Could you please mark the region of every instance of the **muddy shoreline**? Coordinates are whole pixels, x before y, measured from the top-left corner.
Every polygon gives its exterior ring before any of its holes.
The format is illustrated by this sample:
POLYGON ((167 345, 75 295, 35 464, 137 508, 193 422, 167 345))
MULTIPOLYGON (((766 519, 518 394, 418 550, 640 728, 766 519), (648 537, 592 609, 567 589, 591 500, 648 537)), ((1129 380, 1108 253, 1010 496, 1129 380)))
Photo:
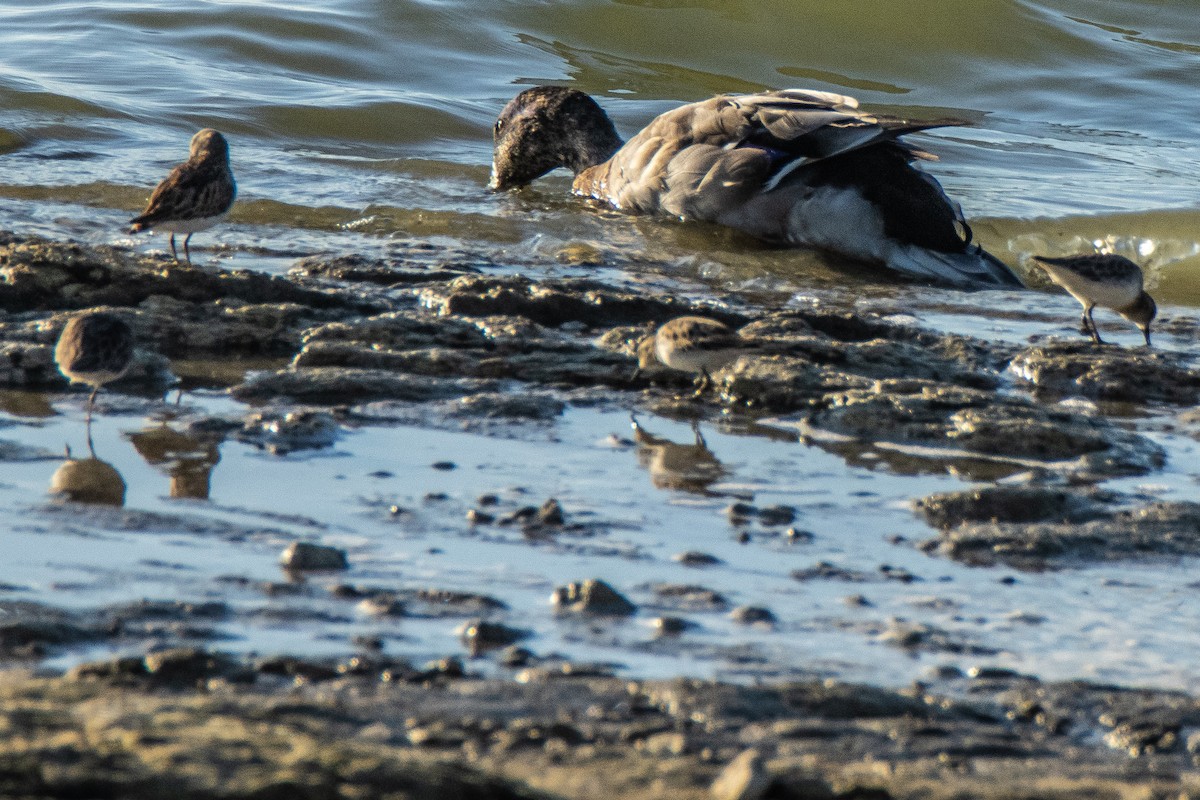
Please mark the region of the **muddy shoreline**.
MULTIPOLYGON (((229 395, 250 405, 241 416, 196 414, 184 421, 189 441, 134 441, 153 458, 186 463, 177 478, 182 496, 202 497, 219 442, 231 437, 282 453, 321 445, 341 424, 404 418, 465 430, 507 420, 552 421, 572 406, 634 405, 665 417, 789 430, 844 458, 901 456, 975 480, 973 489, 912 498, 913 510, 932 526, 919 548, 936 558, 1036 572, 1107 562, 1200 555, 1200 504, 1123 494, 1101 485, 1112 478, 1154 475, 1167 458, 1161 445, 1112 407, 1147 409, 1194 426, 1185 414, 1200 396, 1200 370, 1182 354, 1051 339, 1024 346, 929 330, 891 317, 844 308, 769 310, 737 298, 716 306, 590 280, 521 278, 464 253, 415 244, 391 261, 304 259, 285 277, 177 265, 161 257, 0 234, 0 381, 10 387, 62 390, 51 356, 57 334, 73 310, 106 306, 131 322, 143 354, 121 388, 155 398, 178 383, 222 385, 187 373, 182 365, 210 360, 262 360, 269 367, 229 379, 229 395), (755 347, 696 394, 689 376, 666 372, 634 375, 633 347, 654 325, 689 312, 713 316, 739 328, 755 347)), ((329 590, 349 606, 399 618, 439 615, 465 620, 463 648, 427 666, 382 657, 368 641, 356 661, 222 657, 211 623, 236 611, 221 604, 154 603, 82 612, 0 598, 7 748, 0 760, 0 790, 22 796, 342 796, 585 797, 708 797, 723 768, 748 750, 745 797, 1182 797, 1200 790, 1195 770, 1200 703, 1183 693, 1040 680, 983 669, 974 677, 948 672, 901 692, 830 681, 749 687, 707 682, 640 682, 614 677, 613 668, 526 651, 500 600, 430 587, 422 593, 336 582, 329 590), (30 674, 44 658, 103 641, 142 655, 79 666, 63 677, 30 674), (501 666, 506 679, 481 678, 464 654, 501 666)), ((58 507, 62 523, 125 530, 169 528, 181 522, 119 507, 110 477, 77 458, 60 492, 77 500, 58 507)), ((587 538, 605 521, 574 518, 546 498, 480 499, 468 520, 477 530, 518 530, 529 540, 587 538)), ((986 643, 964 642, 928 626, 897 624, 876 633, 892 647, 987 654, 986 643)), ((729 608, 699 587, 661 587, 664 633, 684 636, 696 607, 729 608)), ((728 512, 746 535, 806 536, 784 509, 746 501, 728 512)), ((664 445, 654 445, 664 485, 702 493, 720 469, 690 456, 684 473, 663 468, 664 445)), ((563 614, 610 616, 628 600, 615 591, 592 603, 563 576, 563 614)), ((323 589, 283 580, 252 591, 299 598, 323 589)), ((817 566, 795 579, 856 583, 862 577, 817 566)), ((770 609, 734 608, 743 624, 771 626, 770 609)), ((204 530, 231 540, 272 536, 271 530, 204 530)), ((889 568, 883 580, 919 579, 889 568)))

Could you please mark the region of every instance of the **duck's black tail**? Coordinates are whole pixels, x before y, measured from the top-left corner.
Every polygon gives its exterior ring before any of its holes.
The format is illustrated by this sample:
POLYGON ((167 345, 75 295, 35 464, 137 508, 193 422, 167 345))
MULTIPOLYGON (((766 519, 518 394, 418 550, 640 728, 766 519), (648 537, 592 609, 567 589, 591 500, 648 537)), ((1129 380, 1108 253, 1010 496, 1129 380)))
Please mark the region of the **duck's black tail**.
POLYGON ((1025 285, 1012 269, 978 245, 969 245, 963 252, 944 252, 912 245, 897 244, 886 261, 889 267, 918 278, 959 286, 980 288, 993 287, 1019 288, 1025 285))

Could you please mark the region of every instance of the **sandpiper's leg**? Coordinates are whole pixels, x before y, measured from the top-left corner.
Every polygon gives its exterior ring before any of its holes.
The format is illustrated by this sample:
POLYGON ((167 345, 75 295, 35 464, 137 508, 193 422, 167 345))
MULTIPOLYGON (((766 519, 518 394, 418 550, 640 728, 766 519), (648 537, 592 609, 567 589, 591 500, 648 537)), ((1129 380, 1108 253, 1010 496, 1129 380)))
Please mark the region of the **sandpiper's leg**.
POLYGON ((699 420, 692 420, 692 427, 695 439, 694 438, 695 445, 704 449, 708 449, 706 441, 703 436, 700 427, 699 420))
POLYGON ((1099 335, 1096 325, 1092 316, 1095 305, 1094 303, 1088 306, 1085 311, 1085 316, 1090 326, 1091 337, 1096 344, 1104 344, 1099 335))
POLYGON ((173 257, 177 264, 179 260, 177 254, 175 238, 175 234, 171 232, 169 239, 173 257))
POLYGON ((702 368, 696 380, 696 389, 694 397, 698 398, 711 387, 712 380, 706 368, 702 368))
POLYGON ((100 387, 96 386, 93 391, 89 396, 86 412, 86 423, 90 426, 95 399, 99 391, 100 387))
POLYGON ((1150 328, 1148 324, 1142 331, 1144 335, 1145 341, 1145 345, 1147 348, 1151 347, 1151 339, 1150 328))
POLYGON ((92 428, 91 419, 90 416, 87 420, 85 427, 86 431, 86 439, 90 456, 94 459, 96 458, 92 435, 92 428))
POLYGON ((190 256, 189 244, 192 233, 189 233, 185 238, 184 242, 185 256, 187 262, 190 266, 192 264, 190 256))

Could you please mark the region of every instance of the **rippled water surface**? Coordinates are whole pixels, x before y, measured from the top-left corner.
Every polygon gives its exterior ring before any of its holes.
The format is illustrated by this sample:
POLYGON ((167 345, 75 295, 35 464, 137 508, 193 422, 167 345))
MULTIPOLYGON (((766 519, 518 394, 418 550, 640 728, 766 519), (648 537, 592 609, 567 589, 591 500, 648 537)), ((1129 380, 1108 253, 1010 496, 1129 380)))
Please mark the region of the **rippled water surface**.
MULTIPOLYGON (((490 125, 501 106, 523 86, 543 82, 568 83, 598 95, 626 134, 675 104, 724 92, 799 85, 857 95, 867 106, 914 117, 952 115, 976 121, 976 127, 931 133, 923 143, 943 157, 933 168, 972 218, 995 220, 982 239, 1006 258, 1023 264, 1031 251, 1063 252, 1096 244, 1141 256, 1166 302, 1200 304, 1200 286, 1176 273, 1195 271, 1198 261, 1200 131, 1194 115, 1195 76, 1200 65, 1200 25, 1191 2, 1018 1, 881 3, 689 2, 341 2, 17 2, 0 7, 0 225, 103 241, 125 241, 120 226, 170 165, 183 159, 190 134, 206 124, 229 134, 242 197, 233 228, 197 241, 253 266, 247 252, 383 248, 392 236, 447 237, 496 251, 527 248, 548 229, 563 237, 621 242, 612 260, 648 250, 661 259, 686 258, 714 246, 703 238, 665 244, 625 219, 601 220, 564 196, 565 181, 552 179, 516 198, 486 194, 490 125)), ((812 258, 782 260, 799 282, 821 278, 812 258)), ((750 255, 749 269, 770 272, 780 260, 750 255)))
MULTIPOLYGON (((1012 0, 877 2, 754 0, 576 0, 567 3, 344 0, 314 2, 9 0, 0 6, 0 229, 162 250, 162 239, 127 237, 122 227, 202 125, 228 134, 241 195, 228 225, 196 236, 194 252, 226 265, 281 271, 303 254, 358 252, 377 254, 411 238, 454 246, 527 272, 585 274, 593 269, 554 266, 564 245, 584 242, 601 254, 604 274, 630 278, 645 270, 707 290, 745 289, 780 302, 816 289, 843 292, 900 313, 915 307, 926 324, 1019 341, 1036 332, 1068 333, 1077 311, 1061 296, 1007 293, 988 303, 1007 321, 971 313, 957 293, 891 285, 807 253, 765 249, 716 231, 600 212, 570 198, 565 173, 509 196, 487 193, 491 124, 502 105, 527 84, 566 83, 597 95, 626 136, 673 105, 727 91, 806 86, 855 95, 869 108, 912 117, 959 116, 975 124, 919 137, 942 160, 928 167, 963 206, 983 244, 1024 270, 1032 253, 1065 253, 1099 247, 1137 258, 1168 315, 1200 305, 1200 130, 1196 114, 1200 21, 1193 0, 1012 0), (1046 304, 1045 315, 1021 318, 1034 302, 1046 304)), ((634 588, 653 579, 691 580, 668 556, 693 547, 717 552, 732 566, 708 579, 737 600, 792 607, 781 636, 737 634, 781 656, 770 663, 891 681, 908 679, 921 665, 881 653, 869 623, 905 615, 995 640, 1003 664, 1059 676, 1084 675, 1195 686, 1199 653, 1178 632, 1195 630, 1194 610, 1181 612, 1189 568, 1116 567, 1025 578, 998 601, 991 593, 1005 571, 971 570, 881 543, 884 534, 927 534, 906 509, 906 499, 961 484, 951 477, 893 474, 785 440, 710 433, 714 452, 731 464, 729 480, 803 509, 818 535, 811 546, 740 547, 718 515, 720 504, 651 483, 632 450, 599 444, 627 424, 619 415, 573 410, 555 433, 519 436, 508 455, 491 457, 496 442, 483 437, 391 428, 357 430, 322 456, 283 459, 227 444, 207 503, 167 499, 166 478, 130 449, 131 435, 162 422, 155 414, 118 414, 101 422, 99 450, 127 476, 130 508, 192 512, 246 524, 297 504, 314 525, 274 520, 288 535, 208 550, 186 537, 164 537, 150 567, 135 560, 145 543, 132 533, 112 534, 101 556, 74 554, 72 534, 41 520, 41 497, 57 462, 6 463, 0 471, 0 507, 31 522, 9 533, 25 555, 0 580, 24 586, 34 597, 81 604, 112 601, 108 581, 125 575, 134 594, 201 596, 231 556, 255 576, 274 576, 278 543, 314 531, 351 547, 368 578, 465 586, 489 582, 543 638, 540 644, 653 672, 736 672, 733 655, 703 649, 728 645, 725 618, 708 620, 697 654, 656 652, 637 627, 615 636, 561 630, 543 602, 554 581, 613 571, 634 588), (389 503, 418 504, 425 491, 445 491, 465 509, 477 491, 515 487, 560 496, 569 511, 659 526, 653 536, 608 534, 600 551, 553 551, 518 567, 524 544, 458 537, 436 545, 436 531, 386 521, 389 503), (805 590, 777 569, 780 558, 801 566, 823 558, 873 572, 885 560, 919 573, 953 601, 947 608, 921 605, 934 588, 872 583, 876 612, 847 611, 841 587, 805 590), (436 452, 459 453, 472 480, 427 471, 436 452), (328 484, 341 487, 317 507, 298 498, 328 484), (1043 625, 1023 622, 1049 608, 1060 612, 1043 625), (844 537, 865 514, 872 533, 844 537), (421 456, 397 467, 393 446, 421 456)), ((24 442, 56 450, 79 429, 77 396, 67 417, 31 422, 25 412, 5 412, 24 442)), ((1154 490, 1169 497, 1195 493, 1195 447, 1176 441, 1172 470, 1154 490)), ((338 649, 315 633, 306 645, 263 624, 243 648, 338 649)), ((432 621, 407 634, 436 654, 448 626, 432 621)), ((339 636, 370 624, 352 615, 335 627, 339 636)), ((202 394, 193 400, 220 408, 230 401, 202 394)), ((679 442, 691 433, 657 420, 679 442)))

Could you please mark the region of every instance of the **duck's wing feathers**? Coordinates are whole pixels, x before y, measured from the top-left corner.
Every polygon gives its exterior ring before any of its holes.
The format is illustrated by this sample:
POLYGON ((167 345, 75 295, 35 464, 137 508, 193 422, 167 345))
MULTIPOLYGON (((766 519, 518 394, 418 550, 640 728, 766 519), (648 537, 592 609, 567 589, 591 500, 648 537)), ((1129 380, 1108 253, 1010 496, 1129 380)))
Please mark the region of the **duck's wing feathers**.
POLYGON ((236 191, 236 186, 226 165, 222 163, 188 161, 176 167, 154 190, 144 211, 130 222, 132 232, 154 227, 155 223, 213 217, 227 212, 232 205, 236 191))
POLYGON ((925 153, 897 142, 898 137, 909 132, 962 123, 952 119, 916 123, 861 113, 854 98, 824 92, 788 90, 754 95, 722 96, 678 108, 655 119, 605 164, 581 173, 575 184, 576 192, 603 199, 622 209, 639 212, 663 212, 680 217, 713 220, 714 210, 727 209, 756 193, 774 190, 794 171, 815 162, 874 145, 892 143, 908 158, 928 157, 925 153))

